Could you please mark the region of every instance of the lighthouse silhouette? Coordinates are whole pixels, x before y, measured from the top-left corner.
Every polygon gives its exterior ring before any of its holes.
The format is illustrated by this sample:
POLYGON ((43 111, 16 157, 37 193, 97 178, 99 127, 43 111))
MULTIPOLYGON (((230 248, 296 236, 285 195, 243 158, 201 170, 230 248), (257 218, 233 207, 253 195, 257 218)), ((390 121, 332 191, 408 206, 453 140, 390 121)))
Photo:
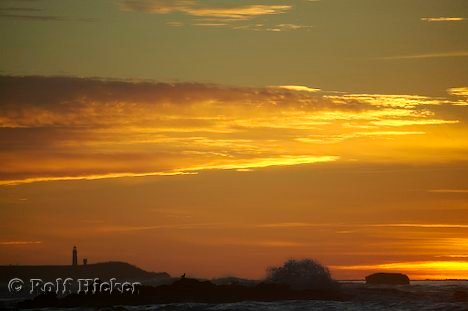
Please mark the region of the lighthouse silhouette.
POLYGON ((78 261, 77 250, 76 246, 73 247, 72 256, 72 264, 73 266, 77 266, 78 265, 78 261))

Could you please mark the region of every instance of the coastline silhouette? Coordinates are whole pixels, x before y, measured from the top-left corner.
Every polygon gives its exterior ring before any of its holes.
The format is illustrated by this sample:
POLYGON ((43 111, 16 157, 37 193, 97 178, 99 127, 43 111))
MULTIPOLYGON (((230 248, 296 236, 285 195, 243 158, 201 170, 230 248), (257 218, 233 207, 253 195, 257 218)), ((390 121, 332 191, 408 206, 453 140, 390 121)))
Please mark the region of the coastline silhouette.
MULTIPOLYGON (((188 278, 185 272, 177 279, 164 272, 148 272, 127 263, 117 262, 97 263, 77 266, 77 251, 74 247, 72 257, 72 264, 67 266, 0 266, 1 283, 11 277, 54 279, 65 275, 76 278, 96 278, 102 280, 113 278, 143 282, 137 288, 136 293, 104 292, 72 293, 65 295, 57 295, 57 293, 43 293, 33 297, 25 297, 11 308, 37 308, 100 307, 122 305, 143 305, 177 303, 239 303, 247 301, 277 302, 282 301, 299 301, 362 302, 420 301, 428 298, 414 292, 406 275, 397 273, 378 273, 367 276, 366 283, 344 283, 333 280, 327 267, 312 259, 290 259, 280 266, 266 268, 266 277, 262 280, 248 280, 232 277, 204 280, 188 278)), ((462 289, 455 289, 444 296, 435 296, 430 298, 453 303, 468 302, 468 292, 462 289)))
MULTIPOLYGON (((336 303, 346 302, 361 303, 390 303, 395 301, 422 302, 428 299, 427 293, 420 293, 420 286, 413 287, 407 275, 400 273, 374 273, 366 277, 365 282, 340 282, 333 279, 328 268, 314 259, 288 259, 280 266, 267 267, 265 277, 260 280, 251 280, 234 277, 226 277, 209 280, 190 278, 185 272, 179 277, 171 277, 167 272, 149 272, 124 262, 88 263, 87 259, 83 258, 83 264, 79 266, 78 248, 74 246, 71 253, 71 265, 22 266, 14 265, 0 266, 0 283, 7 283, 9 279, 18 278, 25 280, 39 279, 45 282, 53 282, 66 276, 72 280, 89 280, 99 287, 111 279, 123 282, 135 282, 132 291, 81 291, 53 292, 37 291, 32 294, 19 296, 16 302, 10 304, 0 301, 0 309, 91 307, 106 307, 118 305, 141 305, 183 303, 204 303, 215 304, 252 302, 309 301, 326 301, 336 303)), ((463 287, 454 287, 442 294, 432 295, 431 300, 447 303, 468 303, 468 290, 463 287)))

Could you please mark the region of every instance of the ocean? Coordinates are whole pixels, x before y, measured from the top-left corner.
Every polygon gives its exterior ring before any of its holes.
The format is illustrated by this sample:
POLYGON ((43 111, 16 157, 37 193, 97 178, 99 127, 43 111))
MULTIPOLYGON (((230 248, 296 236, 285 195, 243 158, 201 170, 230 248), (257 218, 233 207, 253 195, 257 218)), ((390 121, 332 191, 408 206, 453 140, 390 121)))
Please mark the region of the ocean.
MULTIPOLYGON (((294 300, 290 301, 262 302, 251 301, 247 302, 216 304, 194 303, 183 303, 135 306, 115 306, 96 309, 92 308, 85 309, 81 308, 53 309, 57 311, 61 310, 74 311, 82 310, 121 311, 127 310, 132 311, 149 310, 186 311, 199 311, 204 310, 221 311, 236 310, 249 311, 291 311, 314 310, 414 310, 422 311, 427 310, 461 310, 468 311, 468 281, 412 281, 410 286, 368 286, 361 282, 341 282, 344 291, 351 294, 350 299, 345 301, 294 300)), ((36 310, 48 310, 46 308, 36 310)))
POLYGON ((153 305, 133 307, 125 307, 126 310, 138 311, 142 310, 195 311, 203 310, 222 311, 276 311, 337 310, 353 311, 362 310, 416 310, 421 311, 425 310, 456 311, 468 311, 468 281, 412 281, 410 286, 394 286, 370 287, 365 285, 363 281, 342 282, 344 291, 358 292, 365 291, 349 301, 315 301, 311 300, 268 302, 246 302, 222 304, 181 304, 153 305), (377 289, 380 291, 366 295, 367 289, 377 289))

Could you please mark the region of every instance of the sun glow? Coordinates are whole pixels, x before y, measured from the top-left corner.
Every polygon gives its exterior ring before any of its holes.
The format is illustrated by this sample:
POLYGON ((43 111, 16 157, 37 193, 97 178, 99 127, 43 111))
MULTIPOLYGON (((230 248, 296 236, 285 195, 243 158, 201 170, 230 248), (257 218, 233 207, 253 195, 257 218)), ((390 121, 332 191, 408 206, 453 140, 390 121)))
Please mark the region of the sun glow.
POLYGON ((459 279, 468 279, 468 261, 424 261, 420 262, 399 262, 382 264, 364 265, 338 266, 333 266, 332 269, 341 270, 368 271, 378 271, 401 272, 409 274, 411 279, 448 279, 452 278, 459 279))

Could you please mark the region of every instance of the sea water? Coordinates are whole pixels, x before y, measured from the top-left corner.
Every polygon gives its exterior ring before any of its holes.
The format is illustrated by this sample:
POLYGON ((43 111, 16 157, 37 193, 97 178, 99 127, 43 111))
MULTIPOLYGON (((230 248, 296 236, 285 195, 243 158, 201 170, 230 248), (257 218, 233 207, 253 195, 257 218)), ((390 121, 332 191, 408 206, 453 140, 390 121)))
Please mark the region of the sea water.
MULTIPOLYGON (((407 286, 394 286, 370 287, 359 281, 357 282, 342 282, 342 288, 344 292, 353 294, 349 300, 343 301, 297 300, 270 302, 257 302, 253 301, 233 303, 214 304, 198 303, 183 303, 131 306, 115 306, 96 309, 92 308, 84 308, 52 309, 54 310, 75 311, 79 310, 138 311, 142 310, 193 311, 205 310, 216 311, 240 310, 245 311, 288 311, 323 310, 413 310, 421 311, 428 310, 453 311, 468 311, 468 281, 413 281, 407 286)), ((37 310, 48 310, 43 308, 37 310)))

